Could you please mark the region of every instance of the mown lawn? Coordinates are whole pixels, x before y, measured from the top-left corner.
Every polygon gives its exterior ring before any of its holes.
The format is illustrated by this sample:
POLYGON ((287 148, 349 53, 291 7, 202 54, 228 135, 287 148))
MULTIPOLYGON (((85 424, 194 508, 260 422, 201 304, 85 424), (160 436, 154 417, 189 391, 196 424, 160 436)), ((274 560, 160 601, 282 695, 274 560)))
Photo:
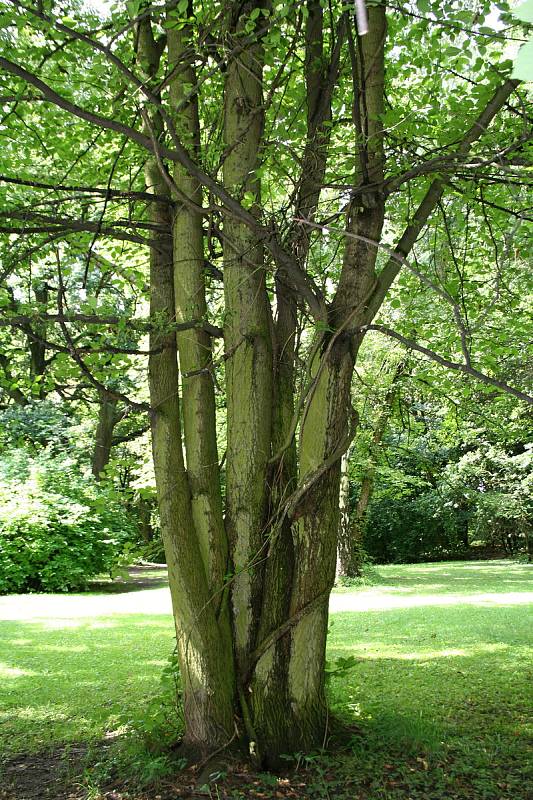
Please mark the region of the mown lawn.
MULTIPOLYGON (((333 595, 329 647, 330 666, 334 669, 338 658, 356 657, 355 667, 329 680, 334 719, 329 753, 296 756, 296 769, 288 759, 288 774, 276 781, 236 773, 211 790, 211 797, 296 797, 373 800, 459 798, 520 800, 532 797, 531 720, 533 685, 532 633, 533 569, 524 564, 503 561, 379 567, 374 572, 372 585, 337 590, 333 595)), ((84 768, 75 781, 77 796, 99 797, 98 785, 109 782, 114 762, 115 797, 186 796, 169 777, 145 795, 120 783, 130 764, 145 778, 164 773, 170 763, 162 753, 141 751, 139 737, 124 735, 128 727, 140 730, 144 715, 155 728, 160 706, 151 699, 162 694, 160 675, 174 644, 167 588, 157 587, 119 593, 98 592, 75 596, 27 596, 0 598, 0 751, 5 768, 4 787, 32 766, 32 757, 60 750, 67 762, 69 750, 84 750, 84 768), (102 754, 101 741, 111 743, 102 754)), ((24 781, 6 797, 25 800, 24 781)))

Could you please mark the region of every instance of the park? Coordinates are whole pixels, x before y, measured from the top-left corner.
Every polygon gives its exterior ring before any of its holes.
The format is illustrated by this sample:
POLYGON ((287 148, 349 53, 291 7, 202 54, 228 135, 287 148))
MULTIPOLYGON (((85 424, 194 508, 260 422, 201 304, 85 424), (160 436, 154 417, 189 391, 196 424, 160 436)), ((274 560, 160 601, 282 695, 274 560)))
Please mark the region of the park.
POLYGON ((532 0, 83 0, 0 0, 0 800, 166 800, 171 797, 295 797, 328 800, 527 800, 532 784, 527 749, 530 721, 533 512, 531 181, 532 0))
POLYGON ((531 606, 533 594, 532 568, 514 561, 489 561, 387 566, 375 570, 372 582, 357 588, 340 588, 332 594, 328 654, 331 673, 328 690, 331 708, 345 724, 340 743, 333 727, 323 750, 288 758, 280 776, 250 774, 237 759, 213 771, 205 789, 195 793, 196 775, 185 769, 177 752, 166 749, 162 731, 167 724, 174 735, 172 681, 160 681, 173 647, 171 605, 164 570, 145 567, 145 580, 125 582, 120 592, 93 591, 73 596, 33 595, 0 599, 2 703, 0 726, 4 756, 3 798, 130 797, 327 798, 526 798, 532 777, 529 757, 531 689, 531 606), (351 657, 356 662, 337 676, 338 659, 351 657), (127 778, 134 784, 156 782, 157 788, 131 791, 127 778))

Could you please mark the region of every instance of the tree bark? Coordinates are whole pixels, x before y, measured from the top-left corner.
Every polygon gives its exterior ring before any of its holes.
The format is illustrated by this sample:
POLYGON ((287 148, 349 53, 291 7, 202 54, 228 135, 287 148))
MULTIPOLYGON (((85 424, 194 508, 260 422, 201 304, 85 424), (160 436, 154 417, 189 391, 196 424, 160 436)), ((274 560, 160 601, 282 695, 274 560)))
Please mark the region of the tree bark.
POLYGON ((93 453, 91 470, 96 480, 100 480, 110 459, 113 442, 113 432, 118 419, 116 411, 117 405, 117 398, 108 394, 105 390, 100 390, 99 395, 99 407, 98 422, 95 437, 95 448, 93 453))
MULTIPOLYGON (((351 381, 356 357, 362 338, 356 332, 364 316, 367 299, 375 283, 376 250, 357 240, 346 238, 339 287, 330 309, 330 333, 325 339, 321 353, 314 360, 315 387, 301 426, 300 447, 300 483, 315 474, 317 478, 304 496, 296 513, 298 519, 295 528, 295 578, 291 598, 292 614, 309 609, 292 628, 289 676, 292 715, 299 742, 303 748, 314 747, 326 737, 328 719, 325 692, 325 651, 328 615, 328 599, 335 577, 339 513, 340 461, 355 432, 355 415, 351 406, 351 381), (320 472, 324 464, 331 464, 326 471, 320 472)), ((369 34, 358 39, 358 89, 360 96, 355 101, 361 109, 361 145, 364 150, 364 168, 358 167, 356 178, 364 184, 378 183, 383 174, 383 138, 380 117, 383 109, 384 53, 386 26, 384 6, 371 6, 369 10, 369 34)), ((347 231, 356 231, 366 237, 379 241, 384 217, 384 200, 369 190, 350 203, 346 221, 347 231)))
MULTIPOLYGON (((223 589, 224 577, 228 570, 228 548, 223 516, 217 441, 215 399, 211 338, 204 328, 200 326, 177 335, 183 399, 183 425, 188 478, 191 492, 192 512, 208 581, 216 609, 220 609, 224 598, 224 623, 229 625, 228 607, 223 589)), ((177 323, 194 320, 201 322, 207 320, 207 310, 204 265, 204 240, 201 215, 193 210, 202 206, 202 186, 179 165, 175 165, 173 177, 178 194, 173 224, 174 252, 174 283, 177 323)), ((193 157, 198 160, 200 153, 200 132, 197 97, 187 100, 186 95, 189 86, 196 85, 196 74, 191 62, 194 54, 188 26, 167 31, 169 66, 178 75, 170 83, 170 104, 175 116, 177 129, 193 157)))
MULTIPOLYGON (((226 522, 230 544, 233 575, 231 594, 235 650, 238 674, 242 677, 248 673, 250 655, 256 644, 262 599, 267 517, 268 488, 266 484, 267 468, 271 453, 272 378, 272 323, 266 288, 263 245, 245 224, 237 220, 230 212, 224 215, 224 270, 226 374, 227 418, 226 490, 226 522)), ((261 42, 256 42, 228 64, 225 85, 224 110, 225 157, 223 167, 224 186, 232 195, 250 205, 253 214, 259 215, 260 183, 255 173, 259 166, 264 113, 262 91, 263 52, 261 42)), ((230 49, 237 41, 251 12, 263 5, 253 1, 232 7, 228 23, 227 44, 230 49)))
MULTIPOLYGON (((36 323, 29 332, 28 339, 28 345, 30 352, 30 374, 33 380, 39 380, 38 391, 38 396, 41 400, 45 395, 45 385, 43 379, 46 369, 46 345, 44 341, 46 338, 46 323, 36 323)), ((34 286, 34 293, 37 303, 41 306, 43 306, 45 311, 48 301, 48 289, 46 284, 34 286)))
MULTIPOLYGON (((369 4, 369 34, 356 38, 348 11, 324 34, 324 23, 337 13, 334 7, 324 16, 320 1, 288 5, 282 21, 265 0, 228 2, 213 44, 206 48, 204 22, 196 24, 193 3, 167 3, 166 35, 154 38, 149 3, 144 1, 135 25, 135 70, 119 58, 124 49, 33 9, 31 14, 109 63, 136 98, 116 119, 80 107, 21 65, 0 57, 0 68, 34 88, 50 103, 95 127, 123 137, 144 153, 146 191, 149 240, 132 233, 119 236, 150 247, 150 411, 156 484, 176 628, 186 723, 185 741, 194 753, 205 754, 233 742, 238 728, 263 763, 276 764, 281 754, 321 746, 327 730, 324 666, 329 593, 334 579, 338 529, 340 464, 357 422, 351 406, 352 372, 361 342, 408 253, 442 196, 448 176, 434 179, 383 270, 376 274, 376 255, 381 241, 387 191, 406 181, 409 172, 385 182, 383 146, 385 3, 369 4), (339 175, 326 173, 333 121, 332 98, 340 73, 343 79, 338 107, 347 96, 344 78, 349 68, 353 82, 353 148, 359 158, 347 204, 340 276, 336 290, 326 280, 327 303, 308 264, 311 230, 324 186, 339 187, 339 175), (224 325, 227 441, 225 485, 218 463, 212 352, 203 269, 205 243, 200 221, 206 218, 223 243, 224 325), (299 128, 304 102, 307 106, 307 137, 295 154, 302 170, 298 179, 289 164, 287 171, 295 186, 281 205, 274 196, 278 219, 269 219, 270 207, 262 201, 258 170, 263 164, 265 105, 272 119, 278 109, 299 128), (224 85, 224 103, 209 159, 200 152, 199 100, 208 99, 205 119, 211 125, 213 104, 205 93, 224 85), (305 99, 271 44, 267 71, 261 37, 279 34, 280 48, 292 26, 296 39, 285 51, 296 63, 304 57, 305 99), (302 371, 308 381, 301 399, 295 400, 295 371, 307 357, 302 371), (143 102, 143 131, 121 120, 143 102), (273 288, 276 293, 275 320, 269 299, 273 288), (269 269, 275 270, 275 287, 266 278, 269 269), (212 70, 208 62, 213 55, 221 70, 212 70), (205 208, 201 188, 210 193, 205 208), (299 344, 299 323, 305 334, 299 344)), ((512 80, 500 87, 449 157, 460 164, 517 85, 512 80)), ((54 236, 80 227, 80 221, 39 215, 54 236)), ((81 226, 105 234, 117 229, 88 221, 81 226)), ((74 314, 80 322, 103 322, 102 316, 74 314)), ((26 219, 28 210, 9 212, 13 219, 26 219)), ((40 319, 53 322, 58 315, 43 314, 40 319)), ((50 61, 45 74, 57 77, 50 61)), ((323 210, 332 209, 330 192, 323 210)), ((279 116, 271 130, 281 131, 279 116)))
MULTIPOLYGON (((157 248, 152 248, 150 260, 150 315, 162 325, 150 333, 149 381, 151 408, 152 447, 162 534, 168 568, 176 632, 186 726, 184 744, 194 757, 205 755, 218 747, 226 747, 234 737, 234 707, 235 689, 231 641, 219 626, 200 539, 196 531, 191 489, 183 458, 179 376, 176 335, 172 330, 164 330, 175 318, 174 267, 174 239, 172 235, 172 218, 168 203, 153 201, 149 210, 151 220, 159 225, 157 248)), ((154 42, 149 18, 145 18, 138 28, 138 57, 151 66, 152 75, 157 71, 157 59, 152 57, 154 42)), ((146 191, 161 197, 168 196, 168 186, 163 177, 157 159, 149 159, 145 167, 146 191)), ((155 114, 151 121, 152 130, 161 130, 161 121, 155 114)))

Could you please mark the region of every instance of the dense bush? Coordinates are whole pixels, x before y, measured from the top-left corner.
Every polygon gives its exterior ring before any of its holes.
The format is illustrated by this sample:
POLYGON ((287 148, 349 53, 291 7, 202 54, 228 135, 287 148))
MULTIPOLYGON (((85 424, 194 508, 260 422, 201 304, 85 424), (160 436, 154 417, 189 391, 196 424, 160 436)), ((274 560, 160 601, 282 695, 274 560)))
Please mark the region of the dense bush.
POLYGON ((32 591, 68 591, 84 588, 89 578, 99 573, 112 570, 119 560, 122 544, 134 536, 134 526, 123 506, 108 488, 97 485, 89 474, 84 474, 73 459, 43 450, 31 453, 24 449, 3 453, 0 463, 0 593, 32 591))
POLYGON ((464 556, 468 546, 465 542, 464 534, 465 516, 460 512, 443 507, 442 497, 434 489, 417 496, 405 498, 376 497, 370 508, 364 542, 365 549, 371 557, 381 562, 395 562, 404 563, 446 559, 464 556))
POLYGON ((533 506, 533 480, 531 447, 516 455, 510 455, 497 446, 482 445, 462 455, 456 462, 449 462, 435 477, 433 486, 414 486, 408 491, 397 482, 384 481, 374 496, 368 514, 363 547, 371 557, 380 562, 413 562, 466 557, 472 552, 472 548, 487 548, 511 555, 527 549, 531 555, 533 506))
POLYGON ((76 422, 59 404, 48 400, 35 400, 25 405, 13 405, 0 412, 0 448, 9 450, 20 446, 34 448, 46 446, 54 450, 73 449, 70 440, 77 434, 76 443, 79 447, 79 429, 73 427, 76 422))

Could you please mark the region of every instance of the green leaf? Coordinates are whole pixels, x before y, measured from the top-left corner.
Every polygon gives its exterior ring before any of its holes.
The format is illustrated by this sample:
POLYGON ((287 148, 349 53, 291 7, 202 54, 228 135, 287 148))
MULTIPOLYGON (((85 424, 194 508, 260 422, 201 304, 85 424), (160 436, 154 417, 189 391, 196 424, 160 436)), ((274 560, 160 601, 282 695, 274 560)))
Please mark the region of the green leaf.
POLYGON ((135 18, 138 16, 140 8, 140 0, 127 0, 126 7, 129 14, 131 18, 135 18))

